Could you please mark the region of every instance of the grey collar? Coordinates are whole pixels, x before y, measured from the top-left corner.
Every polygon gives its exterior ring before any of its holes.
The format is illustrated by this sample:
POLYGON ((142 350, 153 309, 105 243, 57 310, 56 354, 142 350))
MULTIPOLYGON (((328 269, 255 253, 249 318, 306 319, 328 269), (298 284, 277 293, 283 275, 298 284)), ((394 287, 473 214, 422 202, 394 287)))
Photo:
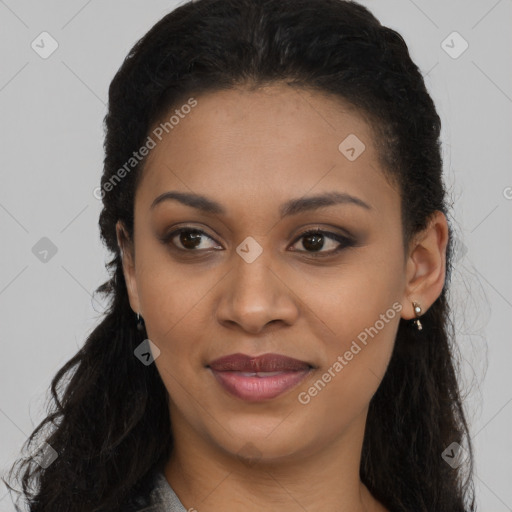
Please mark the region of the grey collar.
POLYGON ((167 480, 163 472, 157 471, 155 478, 155 484, 150 494, 150 505, 139 510, 136 512, 188 512, 183 505, 167 480))

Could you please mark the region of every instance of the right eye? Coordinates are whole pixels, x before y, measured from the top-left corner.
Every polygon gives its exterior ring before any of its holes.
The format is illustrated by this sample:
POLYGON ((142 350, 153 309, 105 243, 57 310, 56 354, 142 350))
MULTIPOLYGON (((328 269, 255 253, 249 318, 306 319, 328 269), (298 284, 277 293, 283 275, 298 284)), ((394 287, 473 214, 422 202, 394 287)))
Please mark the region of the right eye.
POLYGON ((189 228, 185 227, 176 230, 165 236, 164 240, 165 244, 171 242, 176 249, 189 252, 196 251, 201 251, 211 249, 218 249, 219 246, 213 247, 205 247, 204 239, 214 240, 203 231, 195 228, 189 228))

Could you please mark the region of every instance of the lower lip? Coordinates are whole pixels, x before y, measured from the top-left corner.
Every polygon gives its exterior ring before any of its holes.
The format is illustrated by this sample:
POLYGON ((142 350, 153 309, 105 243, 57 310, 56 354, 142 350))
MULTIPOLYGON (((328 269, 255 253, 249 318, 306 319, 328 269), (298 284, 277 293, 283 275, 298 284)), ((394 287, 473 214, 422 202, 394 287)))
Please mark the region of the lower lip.
POLYGON ((310 373, 311 369, 298 371, 285 371, 276 375, 259 377, 257 376, 245 376, 242 372, 230 371, 219 371, 211 370, 214 376, 224 389, 234 396, 247 401, 257 402, 272 399, 284 393, 297 385, 310 373))

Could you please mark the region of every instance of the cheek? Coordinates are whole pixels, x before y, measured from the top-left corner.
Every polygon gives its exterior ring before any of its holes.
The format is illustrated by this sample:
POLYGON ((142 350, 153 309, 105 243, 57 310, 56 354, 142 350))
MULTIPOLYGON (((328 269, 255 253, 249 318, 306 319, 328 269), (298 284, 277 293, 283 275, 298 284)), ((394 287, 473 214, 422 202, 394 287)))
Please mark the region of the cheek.
POLYGON ((308 326, 314 329, 318 339, 327 341, 336 349, 342 349, 360 334, 371 328, 377 323, 377 329, 383 333, 381 337, 395 339, 387 324, 398 324, 401 307, 398 301, 402 299, 404 280, 404 274, 399 253, 386 255, 384 250, 379 252, 380 258, 362 252, 344 265, 329 270, 329 272, 303 273, 300 279, 289 274, 288 278, 293 284, 293 289, 302 303, 303 316, 307 316, 308 326))
POLYGON ((314 397, 318 407, 323 403, 357 408, 367 404, 378 387, 387 367, 391 356, 400 319, 401 303, 404 279, 399 243, 396 249, 382 248, 377 257, 373 254, 366 256, 362 251, 359 259, 352 264, 341 267, 328 276, 324 276, 320 285, 312 286, 313 279, 310 275, 300 291, 309 310, 307 323, 312 331, 313 337, 320 341, 319 359, 320 367, 317 378, 328 382, 323 389, 322 381, 313 389, 300 389, 306 392, 305 401, 314 397))
POLYGON ((381 383, 391 356, 400 318, 401 305, 397 300, 393 303, 373 298, 360 303, 353 301, 346 308, 340 302, 340 307, 330 315, 333 334, 322 338, 323 349, 322 363, 311 380, 299 389, 297 399, 305 408, 304 413, 309 417, 329 417, 329 422, 325 429, 335 436, 341 425, 347 425, 364 411, 381 383), (336 319, 334 313, 338 315, 336 319))
POLYGON ((171 345, 177 351, 181 351, 181 345, 191 347, 187 340, 193 340, 199 332, 203 332, 211 315, 205 315, 202 309, 210 294, 214 291, 222 276, 218 274, 197 266, 188 268, 184 268, 168 261, 161 263, 157 259, 149 260, 150 264, 143 266, 138 279, 138 291, 144 315, 148 336, 158 344, 171 345))
MULTIPOLYGON (((349 387, 363 385, 364 377, 372 376, 370 380, 372 385, 384 375, 393 347, 400 318, 401 304, 389 290, 372 287, 370 291, 359 285, 350 286, 346 281, 341 288, 330 289, 331 297, 326 297, 325 293, 318 297, 318 308, 311 308, 319 312, 317 320, 313 316, 309 322, 315 338, 321 341, 322 346, 320 363, 324 371, 329 369, 337 375, 343 374, 342 378, 337 377, 332 381, 337 381, 339 385, 349 387)), ((310 297, 311 305, 314 301, 314 297, 310 297)))

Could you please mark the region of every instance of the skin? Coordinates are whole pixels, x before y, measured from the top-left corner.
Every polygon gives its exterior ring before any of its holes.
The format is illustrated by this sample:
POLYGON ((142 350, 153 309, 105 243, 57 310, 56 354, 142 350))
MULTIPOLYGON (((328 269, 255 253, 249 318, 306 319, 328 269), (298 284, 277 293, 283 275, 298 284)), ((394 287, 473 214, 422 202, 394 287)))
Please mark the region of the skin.
POLYGON ((371 129, 362 116, 339 99, 280 83, 253 91, 242 88, 196 96, 198 103, 150 152, 135 199, 135 238, 130 241, 119 221, 117 231, 131 308, 144 318, 149 339, 162 351, 154 362, 170 395, 169 406, 176 448, 166 466, 165 475, 186 508, 203 512, 226 510, 261 511, 386 511, 359 479, 360 456, 369 402, 382 380, 391 355, 400 317, 414 319, 413 300, 426 311, 441 293, 445 278, 445 256, 448 233, 446 217, 437 211, 428 228, 403 249, 399 191, 387 181, 379 165, 371 129), (273 352, 304 360, 316 368, 296 387, 274 399, 258 403, 243 401, 225 392, 204 365, 215 359, 236 352, 257 355, 273 352), (402 307, 307 405, 298 400, 350 347, 357 335, 377 322, 397 301, 402 307), (279 219, 279 207, 289 199, 335 191, 351 194, 370 204, 370 210, 347 202, 279 219), (208 214, 174 200, 164 201, 150 211, 152 200, 170 190, 204 195, 225 207, 225 214, 208 214), (327 257, 315 256, 315 246, 323 255, 341 245, 328 237, 312 248, 301 234, 313 226, 334 234, 351 235, 357 243, 327 257), (184 225, 205 231, 199 249, 183 249, 179 235, 166 243, 158 239, 184 225), (352 162, 337 147, 351 133, 365 143, 365 150, 352 162), (250 235, 263 249, 259 257, 249 264, 235 250, 250 235))

